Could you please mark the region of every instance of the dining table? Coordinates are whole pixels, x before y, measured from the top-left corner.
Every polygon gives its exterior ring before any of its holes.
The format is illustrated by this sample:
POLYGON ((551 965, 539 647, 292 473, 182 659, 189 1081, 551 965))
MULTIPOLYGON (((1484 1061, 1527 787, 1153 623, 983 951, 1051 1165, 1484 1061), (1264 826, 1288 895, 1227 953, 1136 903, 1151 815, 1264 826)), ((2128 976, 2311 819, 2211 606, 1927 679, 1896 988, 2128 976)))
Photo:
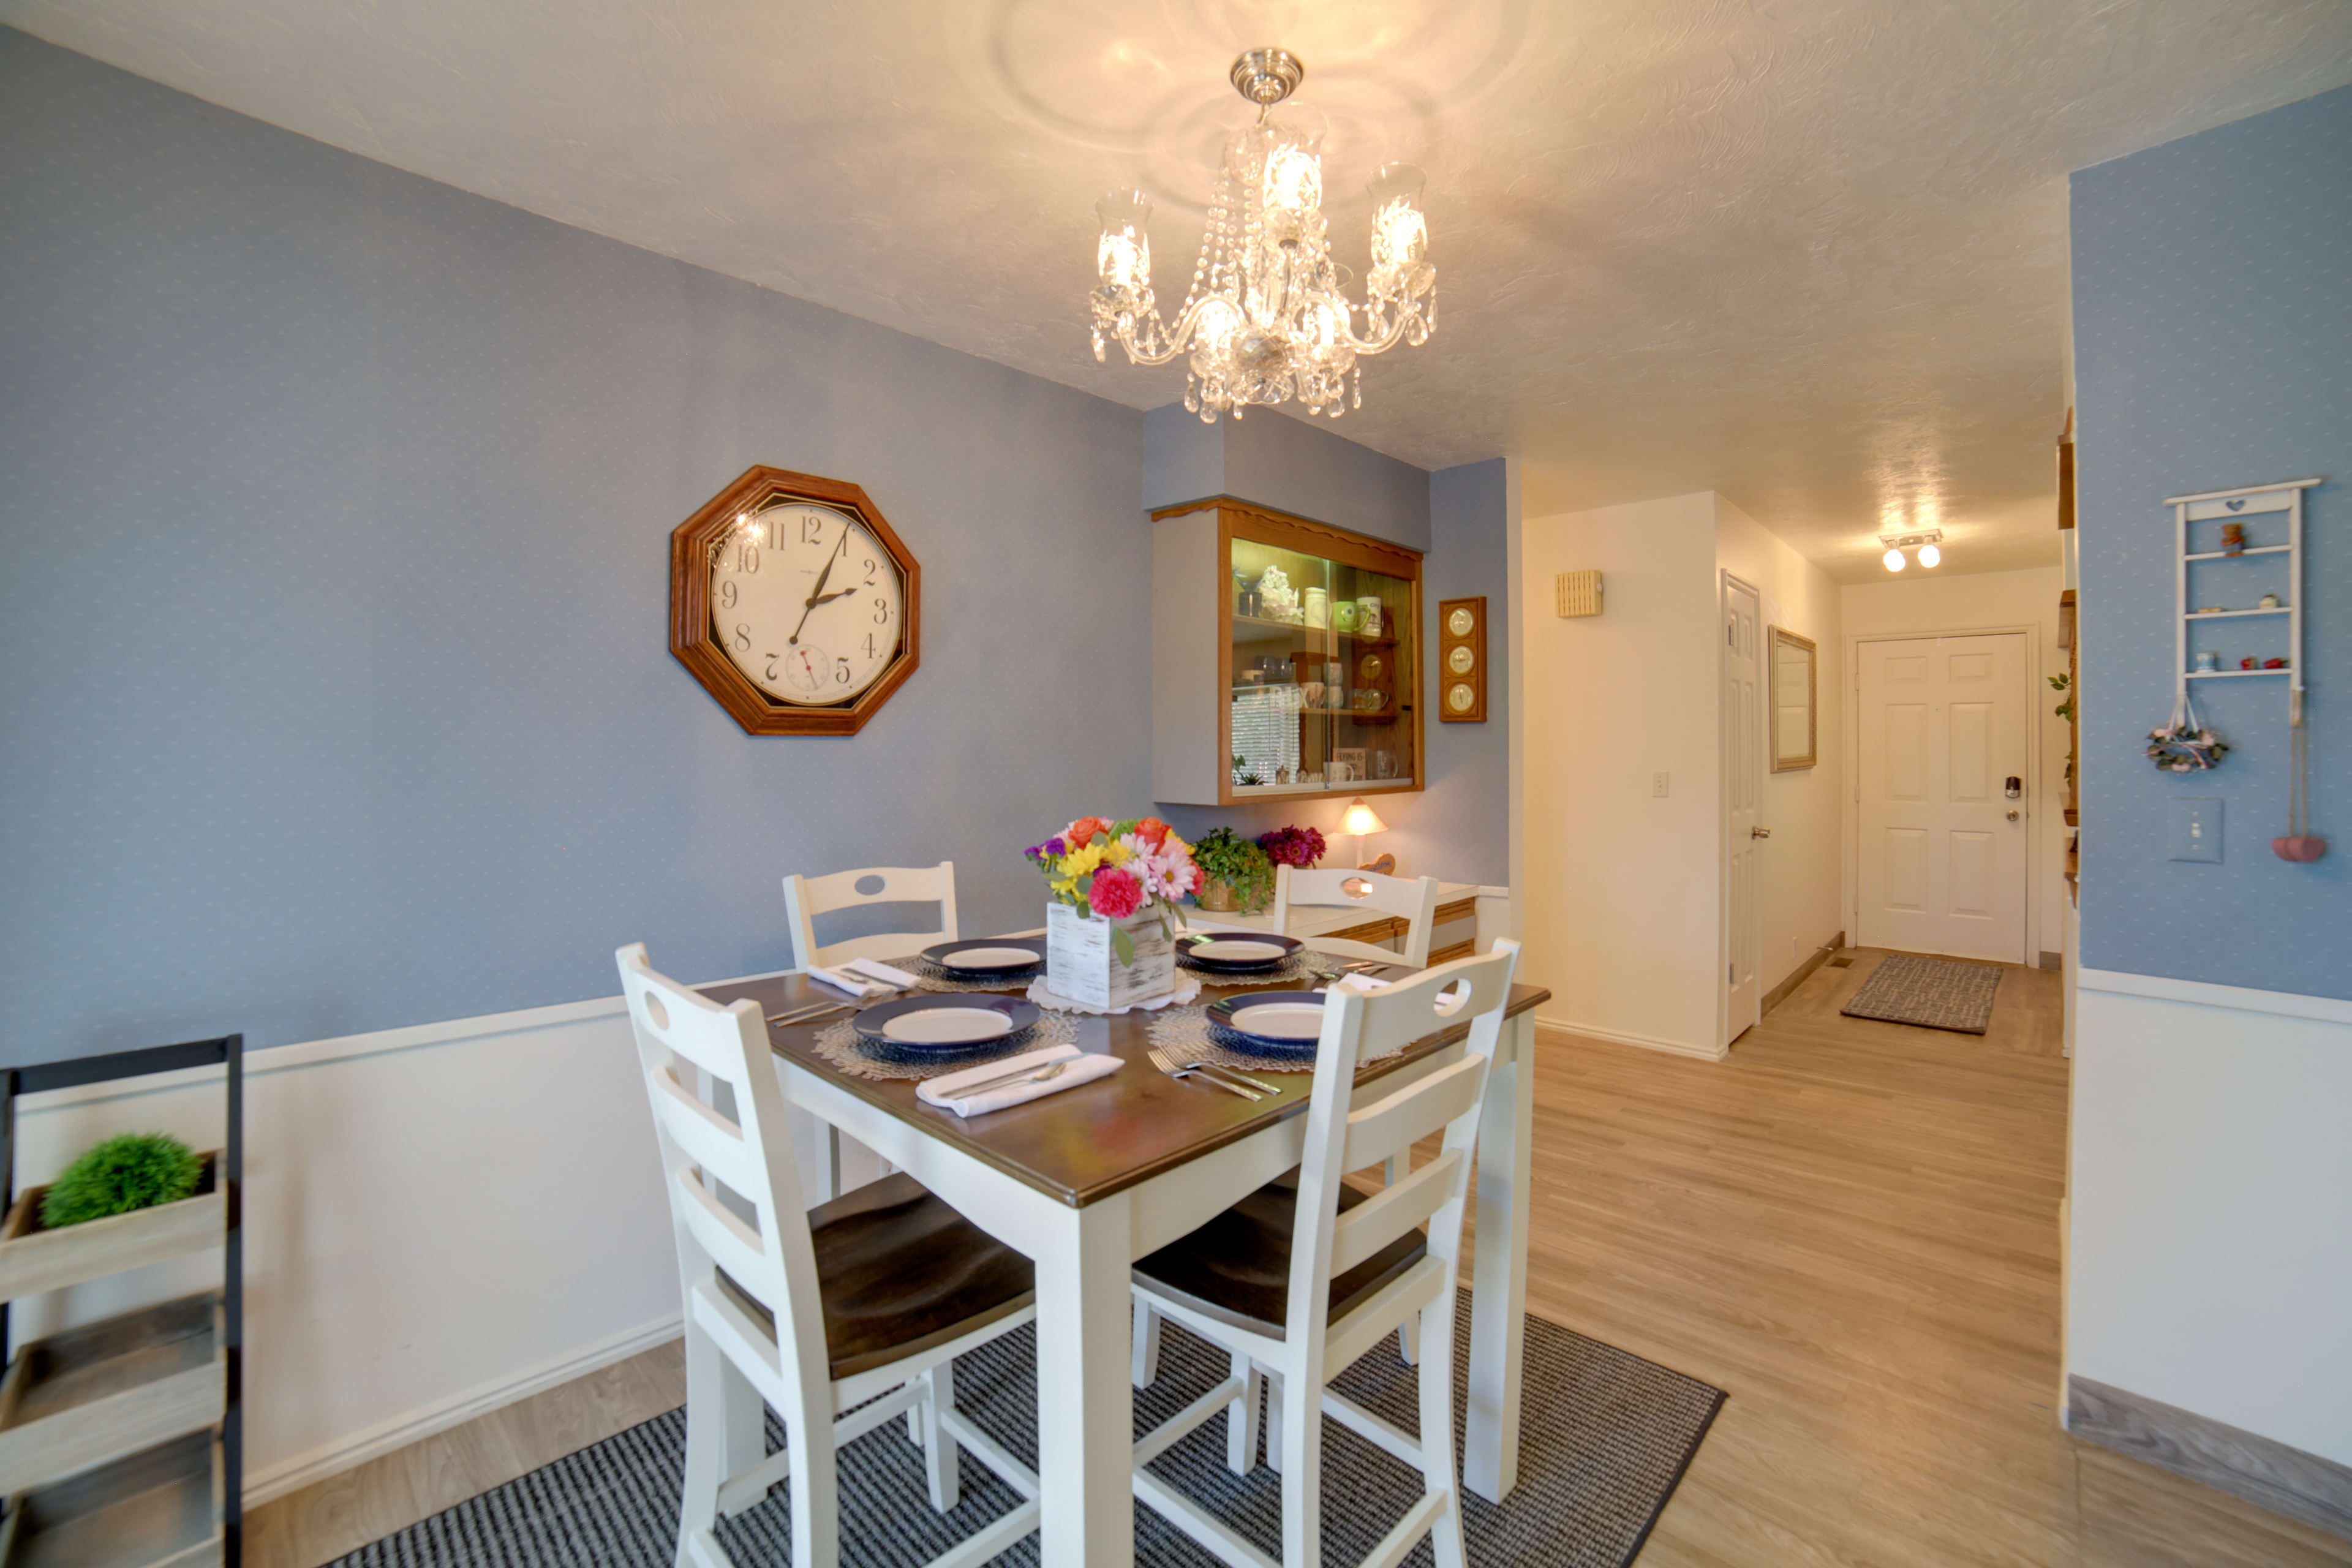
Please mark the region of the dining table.
MULTIPOLYGON (((1134 1559, 1129 1279, 1132 1262, 1188 1233, 1301 1163, 1312 1070, 1249 1069, 1275 1091, 1255 1101, 1158 1071, 1150 1058, 1149 1011, 1075 1016, 1078 1049, 1119 1057, 1125 1067, 1071 1089, 966 1119, 918 1099, 914 1081, 850 1076, 815 1049, 815 1036, 836 1016, 767 1025, 789 1100, 908 1173, 984 1231, 1032 1259, 1035 1269, 1041 1562, 1049 1568, 1131 1568, 1134 1559)), ((1463 1481, 1473 1492, 1499 1503, 1517 1484, 1530 1175, 1534 1011, 1550 994, 1531 984, 1513 985, 1481 1115, 1475 1173, 1475 1223, 1463 1481)), ((720 1004, 748 997, 770 1016, 841 996, 798 972, 699 987, 720 1004)), ((1468 1026, 1457 1022, 1359 1070, 1359 1082, 1405 1082, 1460 1058, 1468 1026)), ((1203 982, 1200 1004, 1255 987, 1179 972, 1203 982)), ((1370 972, 1391 979, 1411 972, 1399 966, 1370 972)))

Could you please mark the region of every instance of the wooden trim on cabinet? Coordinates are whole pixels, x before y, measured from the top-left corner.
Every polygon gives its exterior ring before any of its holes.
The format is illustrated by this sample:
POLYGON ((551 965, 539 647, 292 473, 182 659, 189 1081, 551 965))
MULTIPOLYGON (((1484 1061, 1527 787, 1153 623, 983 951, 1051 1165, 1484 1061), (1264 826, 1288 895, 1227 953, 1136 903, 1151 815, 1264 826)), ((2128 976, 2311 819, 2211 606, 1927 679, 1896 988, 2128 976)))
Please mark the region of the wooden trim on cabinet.
POLYGON ((1228 538, 1233 519, 1247 518, 1253 523, 1246 536, 1256 542, 1320 556, 1362 569, 1417 579, 1425 552, 1318 521, 1280 512, 1227 497, 1214 497, 1151 511, 1153 521, 1213 507, 1221 513, 1221 533, 1228 538))

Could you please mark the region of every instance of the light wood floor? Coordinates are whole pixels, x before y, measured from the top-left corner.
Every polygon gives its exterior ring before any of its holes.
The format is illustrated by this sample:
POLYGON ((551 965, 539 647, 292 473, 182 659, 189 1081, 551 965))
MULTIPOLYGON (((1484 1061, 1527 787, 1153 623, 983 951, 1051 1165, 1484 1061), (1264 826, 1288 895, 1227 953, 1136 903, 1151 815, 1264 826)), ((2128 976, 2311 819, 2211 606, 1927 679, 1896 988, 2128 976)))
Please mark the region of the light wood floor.
MULTIPOLYGON (((1731 1397, 1641 1557, 1642 1568, 2013 1563, 2063 1568, 2275 1568, 2352 1563, 2352 1544, 2068 1437, 2056 1426, 2059 1297, 2056 1212, 2063 1174, 2066 1066, 2060 1055, 2058 976, 2009 970, 1986 1037, 1842 1018, 1836 1009, 1883 955, 1861 950, 1810 978, 1719 1064, 1548 1033, 1539 1037, 1530 1310, 1725 1388, 1731 1397)), ((683 1366, 674 1343, 500 1411, 254 1511, 248 1548, 254 1568, 309 1568, 681 1402, 683 1366)))

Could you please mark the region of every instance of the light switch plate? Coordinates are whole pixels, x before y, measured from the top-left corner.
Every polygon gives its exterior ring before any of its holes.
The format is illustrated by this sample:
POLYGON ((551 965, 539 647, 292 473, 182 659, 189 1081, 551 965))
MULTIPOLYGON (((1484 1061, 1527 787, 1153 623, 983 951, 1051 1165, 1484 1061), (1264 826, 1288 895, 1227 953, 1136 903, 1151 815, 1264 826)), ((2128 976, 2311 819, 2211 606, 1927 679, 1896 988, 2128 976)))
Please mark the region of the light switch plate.
POLYGON ((2217 863, 2222 861, 2222 801, 2218 798, 2173 798, 2168 804, 2168 858, 2176 861, 2217 863))
POLYGON ((1653 791, 1654 797, 1664 798, 1670 795, 1670 773, 1666 772, 1654 772, 1653 791))

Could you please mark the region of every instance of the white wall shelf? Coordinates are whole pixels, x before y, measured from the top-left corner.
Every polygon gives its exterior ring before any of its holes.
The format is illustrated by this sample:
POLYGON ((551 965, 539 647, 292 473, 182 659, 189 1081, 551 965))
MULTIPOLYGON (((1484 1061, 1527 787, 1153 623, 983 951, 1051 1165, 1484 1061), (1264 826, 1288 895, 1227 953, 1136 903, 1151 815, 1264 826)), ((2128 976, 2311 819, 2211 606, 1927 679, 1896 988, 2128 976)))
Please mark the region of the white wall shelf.
POLYGON ((2300 723, 2303 691, 2302 593, 2304 491, 2324 481, 2315 478, 2165 498, 2176 515, 2176 708, 2186 701, 2189 680, 2271 676, 2286 678, 2290 724, 2300 723), (2189 630, 2193 621, 2284 615, 2287 618, 2285 668, 2200 670, 2189 668, 2189 630), (2191 610, 2190 565, 2202 562, 2282 554, 2285 559, 2284 605, 2269 608, 2215 611, 2191 610), (2192 523, 2244 521, 2285 515, 2286 542, 2246 546, 2237 551, 2189 551, 2189 535, 2192 523))

